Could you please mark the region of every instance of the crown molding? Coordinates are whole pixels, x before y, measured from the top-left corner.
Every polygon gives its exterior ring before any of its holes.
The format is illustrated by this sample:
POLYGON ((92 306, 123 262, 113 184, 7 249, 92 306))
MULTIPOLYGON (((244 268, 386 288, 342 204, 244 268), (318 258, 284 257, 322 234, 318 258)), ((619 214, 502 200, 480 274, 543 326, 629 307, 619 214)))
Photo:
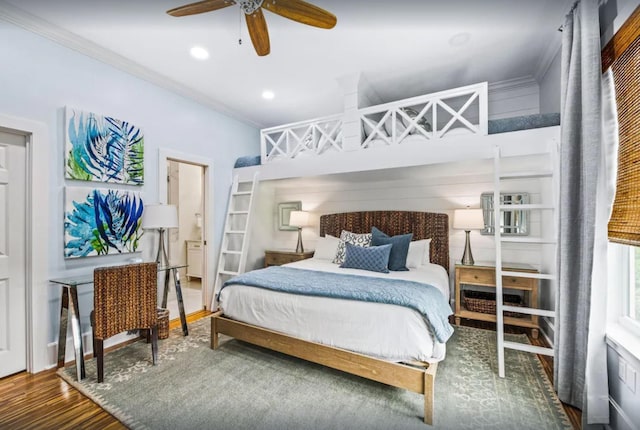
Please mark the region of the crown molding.
POLYGON ((538 86, 538 82, 536 80, 533 76, 527 75, 527 76, 489 83, 488 87, 488 91, 492 92, 504 90, 510 90, 534 86, 538 86))
POLYGON ((16 7, 0 0, 0 19, 25 29, 55 42, 65 47, 114 67, 124 72, 203 105, 231 118, 256 128, 261 129, 263 125, 247 119, 229 107, 191 88, 165 76, 110 50, 16 7))

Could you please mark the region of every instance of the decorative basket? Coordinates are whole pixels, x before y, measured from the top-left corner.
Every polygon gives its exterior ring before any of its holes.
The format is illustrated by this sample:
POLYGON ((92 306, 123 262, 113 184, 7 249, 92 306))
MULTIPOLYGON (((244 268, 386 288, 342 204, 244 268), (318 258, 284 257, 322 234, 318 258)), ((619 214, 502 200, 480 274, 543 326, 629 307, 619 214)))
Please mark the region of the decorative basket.
MULTIPOLYGON (((471 290, 462 290, 464 307, 469 311, 496 315, 496 294, 494 293, 471 290)), ((522 299, 520 296, 511 294, 503 294, 503 300, 505 305, 523 307, 522 299)), ((519 318, 523 318, 527 316, 526 314, 517 313, 509 311, 505 311, 504 316, 519 318)))
POLYGON ((157 310, 158 338, 159 339, 167 339, 169 336, 169 309, 159 308, 157 310))

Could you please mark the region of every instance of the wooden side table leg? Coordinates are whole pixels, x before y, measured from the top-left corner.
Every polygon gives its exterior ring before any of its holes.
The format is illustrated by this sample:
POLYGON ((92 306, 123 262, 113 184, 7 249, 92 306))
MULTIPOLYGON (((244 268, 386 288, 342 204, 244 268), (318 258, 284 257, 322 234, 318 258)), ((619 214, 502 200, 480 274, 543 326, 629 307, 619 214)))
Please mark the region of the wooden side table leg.
POLYGON ((455 317, 455 325, 458 326, 460 325, 461 319, 460 317, 455 317))
POLYGON ((539 335, 539 330, 537 329, 531 329, 531 337, 534 339, 538 339, 539 335))

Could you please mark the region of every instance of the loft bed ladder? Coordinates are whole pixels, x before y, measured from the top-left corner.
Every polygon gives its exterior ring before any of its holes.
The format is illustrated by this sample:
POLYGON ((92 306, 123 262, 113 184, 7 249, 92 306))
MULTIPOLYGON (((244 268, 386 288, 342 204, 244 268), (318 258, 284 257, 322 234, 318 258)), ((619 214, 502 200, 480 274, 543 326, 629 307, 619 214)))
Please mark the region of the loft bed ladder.
POLYGON ((225 281, 245 271, 253 209, 259 176, 257 171, 251 181, 241 181, 238 175, 234 176, 229 196, 228 204, 220 250, 215 281, 213 303, 212 309, 217 309, 216 296, 225 281))
POLYGON ((499 373, 499 377, 505 377, 505 348, 538 354, 553 356, 554 352, 553 348, 546 348, 525 343, 506 341, 504 335, 504 312, 508 311, 540 317, 555 318, 555 311, 540 309, 538 303, 528 303, 528 307, 521 307, 505 305, 503 298, 503 276, 530 278, 545 280, 550 284, 555 284, 557 277, 557 265, 555 257, 548 273, 540 273, 511 270, 507 271, 503 270, 502 253, 502 247, 504 243, 515 243, 554 247, 554 258, 557 252, 558 221, 557 216, 557 207, 559 187, 557 176, 557 146, 556 141, 549 143, 550 170, 542 170, 511 172, 501 172, 502 159, 500 149, 497 145, 494 151, 494 193, 493 200, 494 220, 502 220, 502 212, 517 210, 537 211, 541 213, 541 231, 545 232, 542 228, 542 214, 546 212, 553 219, 552 234, 548 236, 542 233, 541 237, 516 237, 503 235, 499 221, 494 222, 494 229, 496 252, 495 276, 496 292, 497 349, 499 373), (550 178, 552 191, 546 195, 551 197, 551 204, 522 204, 517 206, 505 204, 501 201, 501 187, 504 182, 521 179, 541 179, 550 178))

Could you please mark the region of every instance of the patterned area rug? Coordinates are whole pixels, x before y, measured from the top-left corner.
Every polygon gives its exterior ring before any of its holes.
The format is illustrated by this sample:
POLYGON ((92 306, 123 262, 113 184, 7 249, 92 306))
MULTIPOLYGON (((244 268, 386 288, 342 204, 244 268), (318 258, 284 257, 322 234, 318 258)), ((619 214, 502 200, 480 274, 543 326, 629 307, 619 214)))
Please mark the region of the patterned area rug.
MULTIPOLYGON (((105 383, 96 384, 95 359, 86 362, 87 378, 80 383, 75 380, 75 367, 59 370, 61 376, 132 429, 384 429, 429 429, 422 421, 424 399, 420 395, 367 380, 229 339, 216 352, 209 348, 209 318, 190 324, 190 336, 183 337, 179 329, 172 331, 169 339, 160 341, 158 366, 151 366, 151 346, 141 341, 105 354, 105 383)), ((456 332, 447 345, 447 358, 439 364, 436 380, 435 411, 435 429, 571 429, 570 423, 535 354, 506 350, 506 379, 498 378, 494 332, 465 327, 456 327, 456 332)), ((509 340, 523 341, 526 336, 514 336, 509 340)))

